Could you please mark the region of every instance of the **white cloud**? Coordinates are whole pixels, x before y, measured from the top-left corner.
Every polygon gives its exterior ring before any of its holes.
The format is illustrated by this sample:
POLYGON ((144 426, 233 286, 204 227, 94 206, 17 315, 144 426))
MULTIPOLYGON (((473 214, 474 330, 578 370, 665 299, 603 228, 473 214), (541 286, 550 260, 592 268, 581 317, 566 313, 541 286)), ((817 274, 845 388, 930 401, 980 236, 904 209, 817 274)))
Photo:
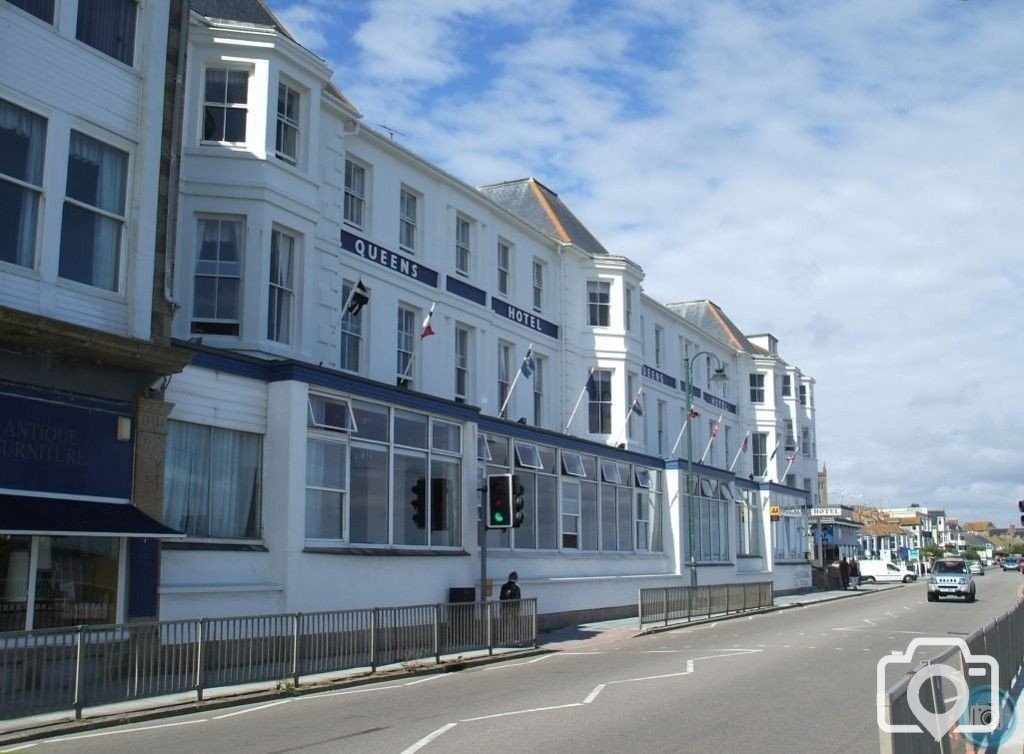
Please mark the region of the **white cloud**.
POLYGON ((610 249, 635 259, 647 272, 646 291, 661 301, 711 297, 746 331, 771 331, 781 339, 782 354, 817 380, 818 450, 836 486, 871 503, 944 505, 959 517, 1006 521, 1022 491, 1018 470, 1024 467, 1020 422, 1005 420, 1017 401, 1016 366, 1024 356, 1020 262, 1024 237, 1024 143, 1018 134, 1024 118, 1024 51, 1019 42, 1024 5, 924 0, 768 4, 640 1, 576 4, 563 0, 537 6, 490 0, 449 0, 427 3, 381 0, 346 7, 321 27, 331 40, 324 51, 341 62, 336 80, 372 123, 385 122, 405 133, 407 146, 472 184, 534 175, 555 190, 610 249))

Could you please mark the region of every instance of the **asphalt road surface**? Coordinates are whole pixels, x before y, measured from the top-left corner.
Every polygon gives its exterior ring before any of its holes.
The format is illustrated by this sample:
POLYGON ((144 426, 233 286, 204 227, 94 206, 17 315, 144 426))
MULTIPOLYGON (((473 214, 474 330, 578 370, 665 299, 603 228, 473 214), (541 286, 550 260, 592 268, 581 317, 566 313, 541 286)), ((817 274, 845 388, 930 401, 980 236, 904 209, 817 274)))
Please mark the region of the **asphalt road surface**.
MULTIPOLYGON (((468 669, 192 714, 23 744, 5 749, 89 754, 97 752, 304 752, 472 753, 513 752, 878 752, 879 740, 875 708, 876 665, 884 656, 904 651, 913 637, 963 637, 1014 606, 1024 581, 1019 574, 994 571, 977 578, 979 599, 975 604, 950 601, 927 603, 923 582, 872 594, 648 635, 572 645, 559 652, 468 669)), ((907 669, 890 667, 889 684, 907 669)))

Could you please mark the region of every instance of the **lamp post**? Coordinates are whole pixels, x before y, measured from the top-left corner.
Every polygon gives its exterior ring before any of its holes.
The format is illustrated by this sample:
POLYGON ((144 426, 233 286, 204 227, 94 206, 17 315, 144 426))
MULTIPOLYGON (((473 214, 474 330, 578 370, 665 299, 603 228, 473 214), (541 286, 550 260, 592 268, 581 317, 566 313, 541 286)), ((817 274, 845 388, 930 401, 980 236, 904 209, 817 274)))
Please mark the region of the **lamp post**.
POLYGON ((728 380, 723 363, 717 355, 708 351, 700 351, 692 357, 688 356, 684 357, 684 367, 686 387, 687 425, 687 462, 686 485, 690 587, 697 587, 697 575, 695 554, 696 544, 695 537, 693 481, 693 450, 692 385, 692 359, 704 355, 714 358, 718 365, 711 378, 713 383, 722 384, 728 380))

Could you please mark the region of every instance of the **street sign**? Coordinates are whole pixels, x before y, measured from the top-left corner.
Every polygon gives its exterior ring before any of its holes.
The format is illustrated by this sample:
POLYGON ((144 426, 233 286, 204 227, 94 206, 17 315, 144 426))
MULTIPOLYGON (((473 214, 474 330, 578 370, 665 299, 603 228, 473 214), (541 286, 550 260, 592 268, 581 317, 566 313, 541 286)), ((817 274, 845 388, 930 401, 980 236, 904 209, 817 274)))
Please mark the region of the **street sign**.
POLYGON ((780 506, 776 505, 772 505, 770 508, 770 521, 774 522, 779 520, 781 511, 780 506))

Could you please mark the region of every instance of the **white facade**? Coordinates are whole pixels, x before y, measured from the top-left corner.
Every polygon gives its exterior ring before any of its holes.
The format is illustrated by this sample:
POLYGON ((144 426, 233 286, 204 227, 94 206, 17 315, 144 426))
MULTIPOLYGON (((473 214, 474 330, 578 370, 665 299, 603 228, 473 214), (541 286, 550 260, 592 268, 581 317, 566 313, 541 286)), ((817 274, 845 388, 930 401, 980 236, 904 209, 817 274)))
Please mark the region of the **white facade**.
POLYGON ((190 534, 183 543, 164 545, 161 577, 161 617, 327 609, 443 601, 449 588, 478 585, 481 571, 477 513, 488 474, 514 473, 525 488, 525 521, 520 528, 487 532, 488 578, 499 581, 517 569, 526 596, 539 597, 541 614, 635 606, 638 587, 688 584, 685 358, 700 355, 693 363, 693 516, 700 584, 774 580, 776 591, 810 585, 806 512, 815 494, 801 482, 817 475, 813 442, 805 445, 789 472, 798 482, 786 487, 781 460, 758 476, 746 433, 778 432, 783 415, 813 435, 812 381, 771 353, 703 328, 690 312, 664 306, 642 294, 643 271, 626 257, 610 254, 585 232, 564 230, 567 211, 547 188, 530 180, 474 189, 360 123, 360 114, 329 82, 328 68, 276 28, 215 21, 193 13, 189 46, 174 294, 181 303, 173 333, 195 353, 192 365, 172 381, 164 521, 190 534), (791 374, 805 395, 751 402, 748 374, 791 374), (725 389, 714 385, 708 365, 727 371, 725 389), (787 510, 779 522, 769 522, 769 503, 787 510), (413 497, 427 498, 419 525, 413 497), (368 301, 352 298, 359 283, 368 301))

